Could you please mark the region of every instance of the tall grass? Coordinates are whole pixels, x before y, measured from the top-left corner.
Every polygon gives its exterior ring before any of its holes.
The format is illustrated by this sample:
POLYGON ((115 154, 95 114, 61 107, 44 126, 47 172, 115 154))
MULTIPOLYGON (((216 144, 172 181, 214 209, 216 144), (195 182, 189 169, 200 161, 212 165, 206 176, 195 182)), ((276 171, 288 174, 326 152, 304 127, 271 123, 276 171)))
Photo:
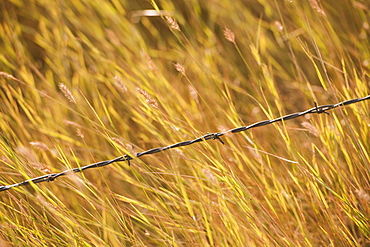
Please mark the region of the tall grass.
MULTIPOLYGON (((40 1, 24 1, 6 0, 0 3, 0 125, 0 185, 6 185, 43 175, 161 146, 195 138, 210 132, 216 132, 311 108, 315 104, 329 104, 369 95, 370 49, 369 5, 366 0, 288 1, 202 1, 156 0, 150 1, 40 1), (139 21, 131 18, 134 11, 155 8, 167 11, 171 16, 142 17, 139 21)), ((67 176, 52 182, 20 187, 0 193, 0 246, 363 246, 370 245, 370 170, 370 121, 369 102, 365 101, 331 111, 331 115, 319 114, 279 123, 224 137, 225 145, 215 142, 205 142, 132 160, 130 167, 123 163, 67 176)))

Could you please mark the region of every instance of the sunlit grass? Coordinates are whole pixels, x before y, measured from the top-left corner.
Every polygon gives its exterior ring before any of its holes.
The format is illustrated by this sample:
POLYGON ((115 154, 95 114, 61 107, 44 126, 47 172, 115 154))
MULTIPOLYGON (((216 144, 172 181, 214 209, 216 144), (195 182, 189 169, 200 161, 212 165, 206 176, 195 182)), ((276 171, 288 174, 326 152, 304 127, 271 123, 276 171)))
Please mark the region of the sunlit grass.
MULTIPOLYGON (((0 185, 8 185, 36 177, 117 157, 196 138, 208 133, 218 132, 314 107, 315 101, 319 105, 332 104, 369 95, 370 47, 369 7, 366 1, 251 1, 150 1, 35 1, 27 2, 6 0, 0 3, 0 128, 0 185), (133 22, 133 11, 156 8, 172 13, 172 17, 144 16, 133 22)), ((125 162, 62 177, 52 182, 19 187, 0 193, 0 246, 364 246, 370 244, 370 170, 370 124, 369 100, 330 111, 330 115, 316 114, 223 136, 224 145, 217 141, 204 142, 134 159, 130 166, 125 162)))

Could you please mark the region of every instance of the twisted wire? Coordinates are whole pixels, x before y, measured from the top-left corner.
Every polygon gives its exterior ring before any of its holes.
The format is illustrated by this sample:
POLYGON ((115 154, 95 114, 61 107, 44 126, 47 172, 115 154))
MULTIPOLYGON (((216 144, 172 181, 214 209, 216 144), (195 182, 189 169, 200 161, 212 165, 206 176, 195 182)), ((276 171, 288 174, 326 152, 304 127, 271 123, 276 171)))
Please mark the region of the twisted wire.
MULTIPOLYGON (((317 106, 315 102, 315 107, 312 108, 305 111, 289 114, 275 119, 262 121, 251 124, 251 125, 234 128, 223 132, 211 133, 202 136, 193 140, 184 141, 173 144, 165 147, 161 147, 155 148, 142 152, 136 153, 135 157, 138 158, 145 155, 154 154, 166 150, 179 147, 191 145, 200 142, 210 140, 217 140, 224 144, 224 143, 220 137, 228 133, 236 133, 248 130, 249 129, 263 126, 277 122, 289 120, 309 114, 320 114, 322 113, 329 114, 327 111, 331 110, 340 106, 344 106, 360 102, 366 100, 370 100, 370 95, 366 96, 366 97, 348 100, 336 104, 317 106)), ((8 190, 15 187, 27 185, 31 183, 37 183, 54 181, 57 178, 68 174, 72 172, 76 173, 81 172, 88 169, 101 167, 109 165, 113 163, 118 162, 127 161, 130 167, 130 160, 135 159, 127 154, 111 160, 103 161, 84 166, 63 171, 59 173, 49 174, 38 177, 21 182, 10 185, 0 186, 0 191, 8 190)))

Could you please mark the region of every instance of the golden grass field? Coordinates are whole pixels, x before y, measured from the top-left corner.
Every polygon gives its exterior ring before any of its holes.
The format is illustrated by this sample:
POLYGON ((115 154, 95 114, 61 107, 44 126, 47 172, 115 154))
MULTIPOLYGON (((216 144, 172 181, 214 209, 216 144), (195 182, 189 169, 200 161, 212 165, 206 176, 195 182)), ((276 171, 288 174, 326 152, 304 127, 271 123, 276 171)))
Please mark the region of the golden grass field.
MULTIPOLYGON (((0 187, 40 176, 90 164, 171 144, 308 109, 318 105, 332 104, 370 95, 370 4, 368 0, 274 0, 241 0, 237 1, 217 0, 139 0, 68 0, 44 1, 1 0, 0 9, 0 187), (162 16, 148 16, 151 12, 139 12, 146 9, 161 10, 162 16)), ((370 246, 370 100, 330 110, 329 114, 313 114, 221 137, 225 144, 211 140, 133 159, 130 167, 125 161, 61 177, 53 181, 23 186, 0 192, 0 246, 293 246, 370 246)))

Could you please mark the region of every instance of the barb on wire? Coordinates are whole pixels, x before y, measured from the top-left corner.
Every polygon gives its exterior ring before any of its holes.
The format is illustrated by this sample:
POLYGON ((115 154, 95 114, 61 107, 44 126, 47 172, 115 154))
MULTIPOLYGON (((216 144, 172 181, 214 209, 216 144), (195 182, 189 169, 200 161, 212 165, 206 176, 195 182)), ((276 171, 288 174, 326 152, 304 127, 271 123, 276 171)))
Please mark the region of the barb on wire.
MULTIPOLYGON (((305 111, 286 115, 275 119, 262 121, 246 126, 239 127, 222 132, 214 133, 210 133, 196 139, 177 143, 164 147, 160 147, 151 149, 140 153, 136 153, 136 158, 150 154, 154 154, 166 150, 179 147, 186 146, 199 142, 210 140, 219 140, 223 145, 224 143, 220 137, 228 133, 236 133, 248 130, 249 129, 263 126, 277 122, 284 121, 303 116, 307 114, 322 114, 320 113, 330 114, 326 111, 336 108, 340 106, 344 106, 370 99, 370 95, 362 98, 353 99, 345 101, 335 104, 331 105, 327 105, 317 106, 316 101, 314 107, 305 111)), ((81 167, 75 168, 58 173, 49 174, 31 179, 18 183, 10 185, 0 186, 0 191, 8 190, 15 187, 27 185, 31 183, 37 183, 54 181, 57 178, 66 175, 71 172, 76 173, 92 168, 102 167, 117 162, 127 161, 130 167, 130 160, 135 159, 127 154, 126 155, 118 157, 114 159, 95 163, 81 167)))

